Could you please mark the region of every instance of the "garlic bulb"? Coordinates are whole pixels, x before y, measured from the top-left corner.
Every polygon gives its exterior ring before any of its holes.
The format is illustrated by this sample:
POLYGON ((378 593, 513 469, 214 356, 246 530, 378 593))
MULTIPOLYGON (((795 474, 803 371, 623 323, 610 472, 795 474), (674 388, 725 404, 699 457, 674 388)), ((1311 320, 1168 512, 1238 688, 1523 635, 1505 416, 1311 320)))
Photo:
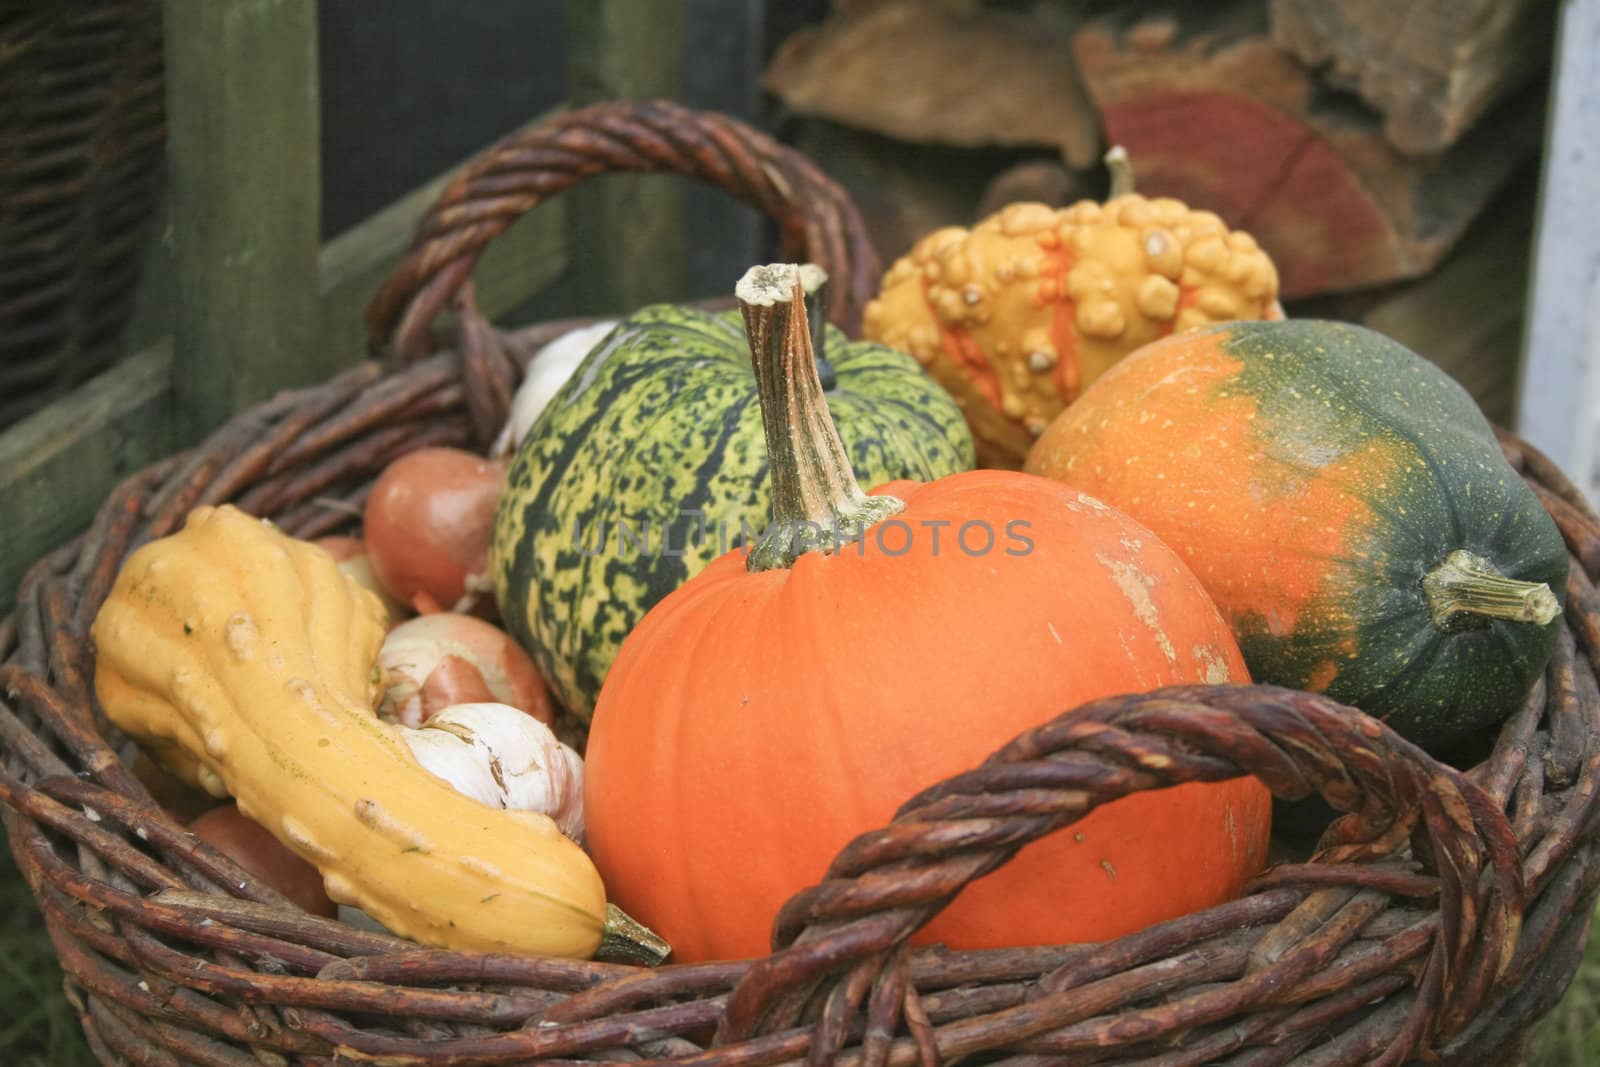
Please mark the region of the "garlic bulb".
POLYGON ((419 729, 399 731, 421 766, 462 793, 494 808, 534 811, 549 815, 566 835, 581 842, 583 835, 583 763, 578 753, 558 740, 548 726, 515 708, 499 703, 458 704, 439 711, 419 729))
POLYGON ((600 320, 590 325, 579 327, 558 337, 538 350, 530 362, 528 372, 513 398, 510 417, 490 451, 490 457, 499 457, 514 451, 558 390, 566 382, 588 354, 617 324, 617 320, 600 320))

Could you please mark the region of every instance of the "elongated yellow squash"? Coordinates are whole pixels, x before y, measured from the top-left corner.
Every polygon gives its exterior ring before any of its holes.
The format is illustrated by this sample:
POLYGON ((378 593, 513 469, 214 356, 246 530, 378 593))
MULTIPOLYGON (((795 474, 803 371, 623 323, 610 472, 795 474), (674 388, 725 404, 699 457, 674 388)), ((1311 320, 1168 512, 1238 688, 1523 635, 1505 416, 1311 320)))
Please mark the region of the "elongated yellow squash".
POLYGON ((197 507, 181 531, 141 547, 127 560, 94 623, 96 694, 113 723, 156 753, 185 756, 170 761, 213 793, 233 795, 240 809, 321 871, 330 898, 361 908, 395 933, 421 943, 459 949, 589 958, 600 943, 607 910, 602 882, 588 856, 544 815, 496 809, 460 794, 420 766, 397 731, 371 712, 385 614, 375 595, 347 579, 327 552, 230 507, 197 507))

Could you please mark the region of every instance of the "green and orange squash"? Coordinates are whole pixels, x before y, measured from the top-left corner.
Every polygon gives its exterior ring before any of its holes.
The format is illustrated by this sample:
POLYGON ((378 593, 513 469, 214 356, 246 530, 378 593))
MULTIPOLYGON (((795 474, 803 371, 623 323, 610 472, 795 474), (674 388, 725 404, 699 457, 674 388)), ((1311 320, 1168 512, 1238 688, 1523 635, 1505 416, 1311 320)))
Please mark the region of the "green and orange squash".
POLYGON ((1029 454, 1026 470, 1063 481, 1131 514, 1185 558, 1230 620, 1254 679, 1325 693, 1380 717, 1428 748, 1446 750, 1513 711, 1540 676, 1554 646, 1566 589, 1568 552, 1544 508, 1503 458, 1491 427, 1469 395, 1434 364, 1371 329, 1340 323, 1292 320, 1222 324, 1149 344, 1111 369, 1051 425, 1029 454))
MULTIPOLYGON (((748 554, 732 550, 657 604, 627 638, 600 694, 587 745, 585 808, 589 846, 615 899, 673 943, 680 961, 765 955, 776 911, 793 893, 821 880, 835 854, 855 836, 887 824, 899 805, 927 786, 975 766, 1009 739, 1091 698, 1178 683, 1248 680, 1226 622, 1177 556, 1130 519, 1065 485, 1013 471, 967 471, 924 483, 900 481, 863 494, 828 415, 788 273, 779 267, 754 270, 740 286, 759 378, 774 490, 773 523, 748 554)), ((1031 845, 1004 867, 967 887, 918 937, 966 948, 1102 940, 1218 903, 1238 893, 1265 861, 1271 795, 1251 778, 1138 794, 1106 805, 1072 828, 1031 845)))

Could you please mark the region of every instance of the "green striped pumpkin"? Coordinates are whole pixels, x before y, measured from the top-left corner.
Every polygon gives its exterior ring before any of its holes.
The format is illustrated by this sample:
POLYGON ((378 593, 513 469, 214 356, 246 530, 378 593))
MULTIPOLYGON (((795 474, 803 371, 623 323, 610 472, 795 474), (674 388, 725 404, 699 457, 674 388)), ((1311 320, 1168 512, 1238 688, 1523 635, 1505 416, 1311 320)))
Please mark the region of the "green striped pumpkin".
MULTIPOLYGON (((490 566, 503 622, 535 658, 554 692, 569 710, 586 718, 623 639, 649 608, 726 550, 753 539, 769 519, 770 503, 767 450, 746 335, 739 312, 715 314, 660 304, 626 318, 592 350, 542 412, 517 450, 496 519, 490 566)), ((830 325, 822 373, 831 411, 863 486, 903 479, 925 481, 972 468, 975 448, 961 412, 950 397, 906 354, 870 343, 851 342, 830 325)))

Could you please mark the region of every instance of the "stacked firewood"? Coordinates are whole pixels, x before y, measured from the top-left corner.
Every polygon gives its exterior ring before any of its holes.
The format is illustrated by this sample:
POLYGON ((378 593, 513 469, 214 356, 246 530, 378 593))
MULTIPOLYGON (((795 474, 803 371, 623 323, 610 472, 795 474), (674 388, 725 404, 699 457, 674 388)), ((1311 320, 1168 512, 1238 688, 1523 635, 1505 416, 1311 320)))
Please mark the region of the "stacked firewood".
POLYGON ((1139 192, 1182 199, 1252 233, 1276 262, 1288 311, 1365 321, 1425 353, 1456 375, 1494 418, 1509 418, 1520 343, 1554 11, 1554 0, 1229 0, 1164 6, 1130 0, 835 0, 830 17, 785 41, 767 69, 766 84, 792 119, 786 131, 854 193, 885 256, 896 256, 939 225, 968 225, 1007 202, 1031 199, 1059 205, 1106 193, 1102 152, 1113 143, 1127 149, 1139 192))

